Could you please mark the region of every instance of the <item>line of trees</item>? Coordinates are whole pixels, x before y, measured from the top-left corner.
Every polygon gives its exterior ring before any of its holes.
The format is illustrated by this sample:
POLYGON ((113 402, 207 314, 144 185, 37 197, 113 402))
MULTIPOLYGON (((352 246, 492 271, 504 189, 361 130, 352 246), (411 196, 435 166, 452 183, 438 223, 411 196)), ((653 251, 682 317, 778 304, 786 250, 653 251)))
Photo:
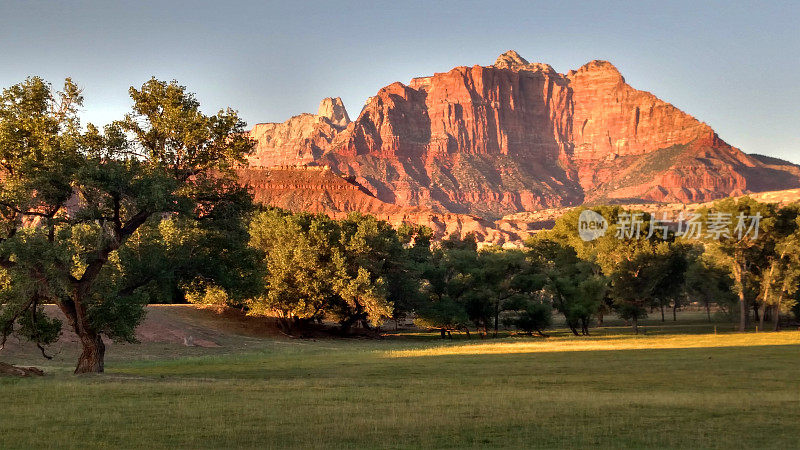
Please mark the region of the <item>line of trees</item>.
POLYGON ((132 112, 101 130, 80 124, 78 112, 83 100, 80 89, 68 78, 59 92, 39 78, 32 78, 2 91, 0 107, 0 348, 13 333, 36 343, 47 358, 47 345, 57 341, 63 323, 44 313, 43 304, 56 304, 83 346, 75 373, 104 371, 104 338, 133 342, 147 303, 184 301, 241 308, 254 315, 277 316, 286 333, 300 332, 314 322, 335 321, 345 334, 355 327, 367 329, 411 316, 419 327, 438 330, 443 338, 455 331, 495 336, 501 326, 544 336, 557 312, 573 334, 586 335, 610 313, 623 318, 638 332, 639 321, 652 311, 673 312, 689 302, 701 302, 709 314, 713 306, 738 316, 741 331, 753 320, 763 329, 768 320, 777 331, 781 317, 797 306, 800 265, 800 209, 796 204, 779 208, 745 198, 724 200, 699 213, 708 219, 713 214, 761 216, 757 235, 729 233, 717 239, 690 240, 667 228, 649 229, 649 215, 642 213, 642 239, 617 239, 619 217, 627 212, 617 205, 592 208, 611 223, 607 234, 588 243, 578 236, 579 207, 558 220, 553 229, 534 235, 522 249, 479 248, 473 236, 453 236, 434 243, 430 228, 407 225, 397 228, 368 215, 352 214, 345 219, 254 206, 250 193, 237 183, 235 169, 254 147, 235 111, 228 109, 206 116, 194 96, 178 83, 153 79, 131 92, 132 112))
POLYGON ((629 212, 617 205, 593 208, 612 223, 606 235, 588 242, 578 236, 578 219, 584 208, 576 208, 557 220, 553 229, 534 235, 522 249, 487 248, 479 250, 474 238, 453 236, 432 244, 429 229, 406 226, 396 230, 370 216, 355 214, 339 222, 323 216, 271 210, 257 214, 251 224, 251 245, 267 263, 260 270, 264 294, 246 302, 252 314, 279 315, 287 330, 324 318, 339 320, 343 331, 357 323, 369 328, 388 319, 398 320, 410 314, 418 326, 438 330, 444 338, 454 331, 496 335, 500 325, 542 335, 551 324, 553 311, 561 314, 573 335, 588 335, 591 327, 612 312, 628 322, 638 334, 640 320, 659 310, 663 322, 668 310, 676 321, 678 309, 693 302, 704 306, 710 322, 712 308, 740 317, 739 330, 747 328, 749 316, 763 330, 767 319, 775 331, 797 302, 800 279, 800 210, 796 204, 779 208, 747 198, 722 200, 697 214, 701 219, 711 214, 759 216, 758 230, 748 234, 731 232, 695 239, 680 236, 674 226, 650 230, 650 215, 641 212, 641 238, 619 239, 618 219, 629 212))

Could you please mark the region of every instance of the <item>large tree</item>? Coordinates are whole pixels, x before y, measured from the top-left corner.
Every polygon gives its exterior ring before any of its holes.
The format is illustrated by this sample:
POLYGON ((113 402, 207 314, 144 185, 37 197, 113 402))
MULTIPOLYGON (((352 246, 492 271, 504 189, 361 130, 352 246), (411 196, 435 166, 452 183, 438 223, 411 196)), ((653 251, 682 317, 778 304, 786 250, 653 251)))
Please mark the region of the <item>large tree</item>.
POLYGON ((312 321, 326 318, 338 321, 344 333, 359 322, 364 328, 377 324, 392 315, 391 292, 402 292, 403 287, 396 287, 403 275, 402 261, 404 248, 396 232, 387 222, 359 214, 353 214, 343 220, 334 220, 322 214, 292 213, 277 209, 270 209, 255 216, 251 226, 251 244, 263 254, 265 265, 263 269, 264 292, 249 301, 250 313, 256 315, 278 314, 281 325, 289 332, 297 331, 312 321))
POLYGON ((247 197, 235 181, 234 167, 253 149, 253 143, 244 133, 245 124, 230 108, 209 116, 202 113, 197 99, 177 82, 147 81, 140 89, 130 88, 133 109, 125 118, 106 127, 103 133, 90 124, 83 133, 77 112, 82 103, 81 91, 69 78, 58 93, 40 78, 32 78, 4 90, 0 102, 0 258, 3 276, 1 327, 3 340, 15 330, 43 345, 56 339, 59 325, 41 312, 42 303, 56 303, 83 347, 75 373, 103 372, 105 348, 102 335, 115 339, 132 340, 147 298, 144 286, 126 285, 128 275, 119 253, 144 224, 170 216, 203 220, 227 213, 230 205, 247 197))
MULTIPOLYGON (((422 279, 421 288, 423 295, 419 304, 415 309, 415 324, 424 328, 439 329, 442 338, 448 336, 452 330, 461 330, 469 334, 469 322, 475 320, 475 310, 470 318, 470 300, 475 300, 472 289, 475 284, 473 278, 478 262, 477 244, 473 235, 468 235, 463 238, 454 233, 434 246, 428 259, 421 262, 418 272, 422 279)), ((491 314, 484 310, 484 316, 491 314)))
POLYGON ((692 298, 702 303, 706 310, 708 322, 712 322, 711 311, 711 303, 716 304, 725 311, 731 311, 731 307, 736 305, 737 300, 730 272, 726 267, 720 265, 713 257, 705 254, 691 261, 687 268, 685 277, 687 294, 692 298))
POLYGON ((552 299, 554 307, 564 315, 566 324, 574 335, 588 335, 590 323, 601 307, 608 288, 608 279, 600 273, 599 266, 579 258, 574 249, 570 246, 548 238, 543 235, 528 241, 528 256, 535 267, 539 267, 544 277, 544 284, 552 299))
POLYGON ((800 217, 800 205, 790 204, 775 211, 775 216, 768 233, 759 237, 757 258, 753 258, 758 270, 756 270, 759 293, 755 305, 761 306, 759 328, 764 329, 764 322, 768 314, 773 314, 774 328, 777 329, 784 295, 796 286, 797 254, 800 245, 797 221, 800 217))
MULTIPOLYGON (((511 249, 503 249, 494 247, 478 251, 475 267, 471 272, 472 283, 470 299, 471 307, 468 312, 476 326, 483 327, 485 334, 487 326, 492 326, 495 338, 497 336, 501 312, 512 309, 520 310, 519 304, 529 306, 530 303, 539 303, 533 301, 543 286, 544 280, 539 267, 531 262, 523 251, 511 249)), ((542 311, 532 306, 538 312, 542 311)))
POLYGON ((704 235, 707 250, 711 256, 730 267, 739 306, 739 331, 746 331, 748 304, 754 302, 759 290, 759 280, 763 278, 764 272, 770 264, 771 257, 764 257, 771 255, 774 248, 774 238, 776 219, 774 205, 761 203, 746 196, 738 199, 728 198, 714 203, 711 208, 699 210, 698 214, 706 224, 716 223, 721 225, 716 233, 709 231, 704 235), (754 295, 747 294, 754 291, 754 295))

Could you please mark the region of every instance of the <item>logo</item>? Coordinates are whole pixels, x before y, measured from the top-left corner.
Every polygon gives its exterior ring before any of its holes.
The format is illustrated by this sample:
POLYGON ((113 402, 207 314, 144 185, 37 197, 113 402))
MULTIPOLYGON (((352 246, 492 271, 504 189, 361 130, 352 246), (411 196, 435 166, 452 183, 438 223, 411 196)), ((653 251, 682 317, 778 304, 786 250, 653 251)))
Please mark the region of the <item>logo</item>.
POLYGON ((581 239, 588 242, 604 236, 608 228, 608 223, 604 217, 598 213, 588 209, 581 212, 578 221, 578 233, 581 239))

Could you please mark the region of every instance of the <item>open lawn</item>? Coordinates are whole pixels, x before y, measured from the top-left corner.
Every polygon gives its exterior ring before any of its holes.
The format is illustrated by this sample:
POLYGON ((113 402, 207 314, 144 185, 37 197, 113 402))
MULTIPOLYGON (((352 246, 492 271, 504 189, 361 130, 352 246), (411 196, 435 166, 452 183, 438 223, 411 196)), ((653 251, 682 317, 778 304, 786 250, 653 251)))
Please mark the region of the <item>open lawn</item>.
POLYGON ((340 448, 489 447, 680 447, 707 448, 796 447, 800 436, 800 332, 701 335, 667 324, 659 332, 635 337, 620 329, 597 330, 599 335, 580 339, 558 332, 548 339, 523 337, 440 341, 431 334, 376 340, 298 340, 276 337, 220 338, 221 346, 204 348, 154 342, 109 347, 106 375, 77 377, 70 374, 74 349, 70 346, 45 368, 50 375, 36 379, 0 378, 0 448, 104 446, 132 448, 187 447, 193 448, 248 447, 340 448))

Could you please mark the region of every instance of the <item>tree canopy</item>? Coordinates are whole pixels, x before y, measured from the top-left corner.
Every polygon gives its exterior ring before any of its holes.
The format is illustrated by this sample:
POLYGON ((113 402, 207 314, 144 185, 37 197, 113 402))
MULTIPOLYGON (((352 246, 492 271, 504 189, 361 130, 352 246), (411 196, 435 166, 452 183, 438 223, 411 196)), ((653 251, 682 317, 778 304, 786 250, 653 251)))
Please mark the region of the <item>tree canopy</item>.
POLYGON ((102 337, 134 341, 134 329, 143 316, 143 305, 148 302, 146 277, 132 267, 128 242, 149 221, 157 221, 168 215, 200 221, 213 221, 250 202, 248 193, 236 183, 233 169, 252 150, 253 142, 244 135, 244 124, 230 108, 209 116, 203 114, 196 98, 178 83, 151 79, 139 89, 131 88, 132 112, 100 131, 90 123, 83 132, 77 112, 84 98, 76 84, 67 79, 59 92, 36 76, 4 90, 0 99, 0 208, 0 265, 3 269, 2 303, 3 341, 19 325, 19 332, 43 346, 56 338, 60 324, 40 313, 44 302, 57 304, 84 347, 75 372, 103 372, 105 347, 102 337))

